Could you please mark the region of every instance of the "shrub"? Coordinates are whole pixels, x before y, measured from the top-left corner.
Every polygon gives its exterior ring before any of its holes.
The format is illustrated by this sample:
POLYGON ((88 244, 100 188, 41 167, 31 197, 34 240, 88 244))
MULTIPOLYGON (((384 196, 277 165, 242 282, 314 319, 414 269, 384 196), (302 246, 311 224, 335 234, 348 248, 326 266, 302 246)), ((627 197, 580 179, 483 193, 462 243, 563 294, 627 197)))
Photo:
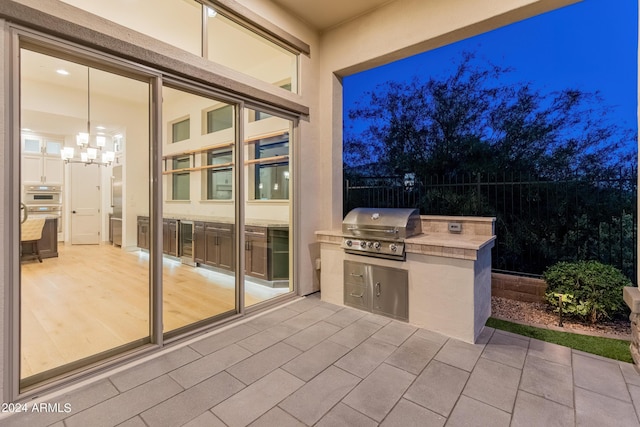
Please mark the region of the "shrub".
POLYGON ((632 286, 631 282, 618 268, 595 261, 580 261, 576 262, 560 262, 550 267, 543 273, 543 277, 547 284, 546 299, 553 306, 558 307, 559 303, 557 294, 563 294, 563 314, 571 315, 595 323, 599 320, 623 313, 626 307, 623 300, 623 287, 632 286))

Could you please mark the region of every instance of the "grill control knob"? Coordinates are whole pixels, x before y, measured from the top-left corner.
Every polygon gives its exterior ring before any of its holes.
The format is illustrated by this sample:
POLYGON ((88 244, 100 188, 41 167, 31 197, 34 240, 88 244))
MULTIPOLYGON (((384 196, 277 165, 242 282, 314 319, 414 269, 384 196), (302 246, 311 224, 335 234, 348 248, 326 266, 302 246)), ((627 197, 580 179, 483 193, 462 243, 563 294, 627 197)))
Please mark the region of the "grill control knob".
POLYGON ((367 244, 367 242, 365 241, 361 241, 360 245, 363 249, 366 248, 367 244))
POLYGON ((389 245, 389 249, 393 252, 396 252, 397 248, 397 245, 393 243, 389 245))
POLYGON ((353 243, 351 240, 346 240, 345 244, 349 247, 351 247, 353 243))
POLYGON ((379 250, 381 246, 380 242, 375 242, 373 245, 373 247, 377 250, 379 250))
POLYGON ((371 248, 373 247, 373 242, 368 242, 368 247, 371 248))

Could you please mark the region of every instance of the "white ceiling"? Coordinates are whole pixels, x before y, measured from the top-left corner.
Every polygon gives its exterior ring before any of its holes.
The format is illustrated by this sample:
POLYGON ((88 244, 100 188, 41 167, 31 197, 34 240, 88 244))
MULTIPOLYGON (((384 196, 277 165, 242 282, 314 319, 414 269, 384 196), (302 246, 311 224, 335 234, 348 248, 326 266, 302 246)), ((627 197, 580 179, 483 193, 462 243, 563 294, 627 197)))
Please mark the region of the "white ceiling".
POLYGON ((272 0, 276 3, 280 5, 298 17, 303 21, 319 30, 324 30, 364 14, 394 0, 272 0))

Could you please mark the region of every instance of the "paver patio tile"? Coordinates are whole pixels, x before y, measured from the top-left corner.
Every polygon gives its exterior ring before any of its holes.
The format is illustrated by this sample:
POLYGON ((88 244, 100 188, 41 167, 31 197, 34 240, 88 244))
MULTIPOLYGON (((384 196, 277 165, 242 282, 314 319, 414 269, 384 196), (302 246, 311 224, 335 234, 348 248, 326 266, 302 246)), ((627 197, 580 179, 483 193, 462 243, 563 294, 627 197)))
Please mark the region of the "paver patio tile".
POLYGON ((281 368, 303 380, 308 381, 331 365, 351 350, 339 344, 327 340, 320 343, 316 346, 298 356, 281 367, 281 368))
POLYGON ((335 325, 322 321, 321 321, 291 336, 284 340, 285 343, 304 351, 309 349, 342 329, 335 325))
POLYGON ((483 427, 487 426, 496 427, 508 427, 510 423, 510 414, 489 405, 466 396, 462 395, 453 410, 445 425, 448 427, 469 427, 474 426, 483 427))
POLYGON ((379 340, 372 337, 368 339, 348 353, 335 363, 335 366, 339 367, 361 378, 365 378, 368 375, 375 369, 398 348, 395 346, 379 340))
POLYGON ((216 333, 201 340, 194 342, 189 346, 202 355, 207 355, 230 345, 257 333, 258 329, 251 327, 247 324, 241 324, 218 333, 216 333))
POLYGON ((638 417, 631 402, 626 402, 610 397, 599 394, 576 386, 575 391, 575 403, 576 425, 582 427, 622 426, 627 427, 639 426, 638 417))
POLYGON ((378 423, 370 418, 348 406, 344 404, 339 403, 316 424, 316 427, 343 427, 347 426, 352 427, 374 427, 378 426, 378 423))
POLYGON ((353 323, 359 319, 365 316, 366 312, 350 308, 344 308, 324 320, 327 322, 343 328, 353 323))
POLYGON ((529 345, 528 355, 534 356, 543 359, 559 364, 567 366, 571 366, 572 360, 572 354, 570 348, 547 342, 535 339, 531 339, 529 345))
MULTIPOLYGON (((250 424, 250 427, 275 427, 273 426, 282 427, 304 427, 307 426, 277 406, 266 413, 250 424)), ((220 425, 224 427, 224 424, 220 425)))
POLYGON ((573 376, 570 368, 556 363, 533 356, 528 356, 523 370, 520 385, 520 389, 530 393, 553 401, 572 408, 574 399, 573 392, 573 376))
POLYGON ((482 344, 471 344, 452 339, 447 341, 433 359, 470 372, 471 372, 483 351, 485 346, 482 344))
POLYGON ((463 391, 464 395, 471 397, 479 401, 486 403, 509 413, 512 412, 522 371, 516 368, 486 359, 481 358, 474 369, 463 391))
POLYGON ((361 343, 372 335, 382 327, 380 325, 366 321, 359 320, 351 324, 335 334, 328 338, 328 340, 352 349, 356 347, 361 343))
POLYGON ((448 417, 466 384, 470 374, 464 370, 433 360, 427 366, 410 387, 403 397, 443 416, 448 417))
POLYGON ((226 427, 223 422, 209 411, 207 411, 195 418, 182 427, 226 427))
POLYGON ((144 412, 140 415, 149 426, 176 427, 182 426, 197 417, 217 404, 234 395, 243 389, 244 385, 239 381, 224 371, 215 376, 197 384, 181 393, 176 395, 171 398, 144 412))
POLYGON ((109 377, 113 384, 117 387, 120 392, 126 391, 151 380, 192 362, 203 356, 190 347, 186 346, 173 351, 144 363, 138 365, 109 377))
POLYGON ((348 405, 379 422, 388 414, 416 377, 415 376, 399 369, 383 363, 372 373, 365 379, 350 393, 343 399, 343 403, 348 405))
POLYGON ((527 353, 529 343, 529 339, 524 337, 518 336, 513 334, 509 335, 496 332, 492 336, 485 348, 481 356, 482 357, 520 369, 523 367, 527 353))
POLYGON ((287 412, 308 425, 313 425, 356 386, 360 382, 360 378, 338 368, 331 366, 296 391, 282 402, 278 405, 287 412))
POLYGON ((286 363, 300 354, 301 351, 284 343, 280 342, 254 355, 239 362, 227 369, 229 373, 241 381, 246 384, 250 384, 268 374, 286 363))
POLYGON ((277 369, 224 401, 213 408, 213 413, 229 426, 233 427, 240 426, 246 426, 257 419, 270 410, 292 393, 305 384, 305 383, 292 375, 280 369, 277 369))
POLYGON ((615 361, 608 359, 591 357, 580 354, 573 353, 573 374, 575 386, 595 392, 599 394, 630 402, 630 396, 619 366, 615 361))
POLYGON ((571 408, 535 395, 520 390, 517 396, 511 424, 511 427, 563 427, 575 425, 574 420, 574 412, 571 408))
POLYGON ((382 427, 442 427, 446 421, 446 418, 405 399, 401 399, 380 425, 382 427))
POLYGON ((179 383, 182 387, 187 388, 194 386, 194 385, 211 377, 245 359, 252 356, 252 353, 236 344, 233 344, 229 346, 196 360, 169 373, 169 376, 179 383))
POLYGON ((417 328, 406 323, 402 323, 397 321, 392 321, 376 332, 373 336, 373 338, 386 342, 395 346, 399 346, 409 338, 413 334, 416 332, 417 328))
POLYGON ((384 361, 391 365, 407 371, 417 376, 439 351, 442 345, 419 337, 414 334, 409 338, 392 354, 384 361))
POLYGON ((95 427, 116 425, 123 422, 179 393, 184 390, 176 382, 166 375, 164 375, 95 405, 66 419, 65 424, 69 427, 83 427, 90 426, 95 427))

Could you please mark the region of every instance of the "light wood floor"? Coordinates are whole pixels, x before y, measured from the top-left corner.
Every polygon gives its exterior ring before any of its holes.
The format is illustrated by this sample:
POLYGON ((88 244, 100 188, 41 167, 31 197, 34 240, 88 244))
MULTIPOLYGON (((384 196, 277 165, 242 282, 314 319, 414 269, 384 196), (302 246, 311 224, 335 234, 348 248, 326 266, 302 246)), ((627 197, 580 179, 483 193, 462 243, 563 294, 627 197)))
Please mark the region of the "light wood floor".
MULTIPOLYGON (((21 263, 21 377, 24 378, 147 337, 149 333, 149 269, 148 254, 140 251, 128 252, 109 245, 61 245, 58 258, 44 259, 42 264, 36 261, 21 263)), ((234 279, 227 275, 200 268, 196 268, 166 259, 163 266, 163 302, 164 332, 170 331, 234 309, 235 301, 234 279)), ((274 289, 248 282, 245 286, 245 304, 250 305, 288 291, 288 289, 274 289)))

